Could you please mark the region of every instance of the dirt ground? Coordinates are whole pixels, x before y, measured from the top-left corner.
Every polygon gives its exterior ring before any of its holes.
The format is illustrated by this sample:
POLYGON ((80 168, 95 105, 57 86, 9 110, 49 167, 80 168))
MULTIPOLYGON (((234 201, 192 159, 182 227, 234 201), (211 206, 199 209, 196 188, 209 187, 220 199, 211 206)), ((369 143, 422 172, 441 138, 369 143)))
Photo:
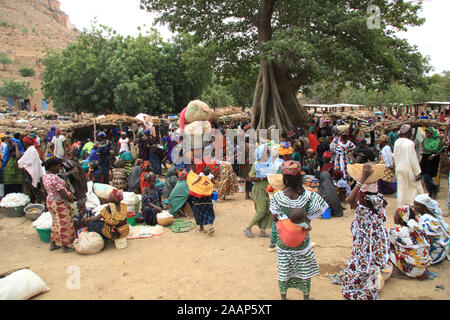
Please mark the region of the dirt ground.
MULTIPOLYGON (((0 272, 28 266, 44 280, 51 290, 34 298, 39 300, 68 299, 116 299, 175 300, 179 299, 208 300, 214 299, 225 300, 235 299, 242 300, 268 300, 280 298, 277 280, 276 253, 268 251, 269 238, 247 239, 242 232, 254 214, 253 201, 244 200, 244 193, 238 193, 215 205, 216 219, 214 236, 192 232, 176 234, 166 228, 162 236, 146 239, 129 240, 127 249, 117 250, 112 242, 108 243, 103 251, 96 255, 82 256, 75 252, 63 254, 60 250, 49 252, 49 244, 41 242, 30 221, 25 218, 6 218, 0 214, 0 272), (78 266, 81 273, 80 289, 68 289, 66 284, 73 271, 67 268, 74 265, 78 266)), ((354 213, 347 206, 343 217, 327 220, 317 219, 312 221, 311 240, 315 242, 314 251, 318 261, 320 274, 312 279, 311 297, 320 300, 342 300, 341 286, 332 284, 327 275, 343 269, 350 254, 352 243, 350 228, 354 213)), ((380 294, 380 300, 450 300, 450 262, 445 261, 428 269, 438 273, 439 277, 424 282, 407 278, 395 270, 392 276, 386 283, 380 294), (444 286, 444 290, 435 287, 444 286)), ((441 179, 441 192, 438 198, 441 208, 446 211, 447 189, 447 177, 441 179)), ((388 221, 386 227, 393 227, 393 217, 397 200, 392 196, 388 196, 389 205, 387 209, 388 221)), ((291 288, 288 292, 288 299, 301 300, 303 295, 291 288)), ((450 217, 445 217, 446 222, 450 223, 450 217)))

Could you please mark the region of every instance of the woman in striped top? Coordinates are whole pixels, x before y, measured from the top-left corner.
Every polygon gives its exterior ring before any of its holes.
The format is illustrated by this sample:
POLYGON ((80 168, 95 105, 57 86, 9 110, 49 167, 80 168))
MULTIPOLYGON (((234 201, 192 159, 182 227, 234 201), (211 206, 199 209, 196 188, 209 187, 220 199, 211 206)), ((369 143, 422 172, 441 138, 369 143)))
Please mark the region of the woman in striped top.
MULTIPOLYGON (((309 299, 311 280, 312 277, 319 274, 318 266, 310 241, 309 232, 306 236, 302 243, 295 247, 287 246, 281 238, 277 230, 273 230, 276 241, 277 249, 278 281, 281 295, 281 299, 286 300, 287 288, 295 288, 301 291, 304 295, 305 300, 309 299)), ((305 210, 308 223, 312 219, 320 217, 326 210, 328 206, 324 199, 316 193, 304 189, 302 185, 301 166, 299 162, 290 160, 282 164, 282 171, 285 188, 274 195, 270 201, 270 209, 274 221, 276 221, 288 219, 293 208, 301 208, 305 210)))

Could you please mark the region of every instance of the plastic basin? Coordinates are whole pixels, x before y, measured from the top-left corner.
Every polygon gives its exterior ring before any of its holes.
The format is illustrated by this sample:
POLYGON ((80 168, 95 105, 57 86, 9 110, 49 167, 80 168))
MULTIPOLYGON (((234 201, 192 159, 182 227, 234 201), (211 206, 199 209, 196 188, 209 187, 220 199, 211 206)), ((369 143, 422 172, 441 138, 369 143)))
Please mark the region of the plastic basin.
POLYGON ((47 243, 51 241, 51 228, 45 229, 43 229, 35 228, 38 233, 41 240, 42 241, 47 243))
POLYGON ((18 207, 1 207, 0 210, 4 213, 6 217, 14 218, 26 216, 24 210, 25 206, 20 206, 18 207))
POLYGON ((321 218, 324 219, 330 219, 331 217, 331 209, 329 208, 322 214, 321 218))

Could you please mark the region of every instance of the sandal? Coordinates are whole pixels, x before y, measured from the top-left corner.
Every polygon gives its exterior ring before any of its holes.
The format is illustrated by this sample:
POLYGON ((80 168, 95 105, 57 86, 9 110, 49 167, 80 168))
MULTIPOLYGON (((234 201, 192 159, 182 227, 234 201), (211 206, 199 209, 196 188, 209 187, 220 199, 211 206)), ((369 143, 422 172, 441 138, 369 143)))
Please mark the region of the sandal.
POLYGON ((63 254, 64 253, 67 253, 75 251, 75 249, 73 248, 66 248, 62 249, 63 254))
POLYGON ((50 246, 49 251, 53 251, 56 250, 61 249, 61 246, 54 246, 56 247, 51 247, 50 246))
POLYGON ((264 234, 264 235, 258 234, 258 237, 263 238, 268 238, 271 236, 265 233, 264 234))
POLYGON ((212 234, 213 234, 215 230, 214 227, 212 227, 207 231, 208 235, 212 236, 212 234))
POLYGON ((245 235, 249 238, 255 238, 254 234, 250 231, 249 231, 246 229, 243 230, 243 231, 245 235))

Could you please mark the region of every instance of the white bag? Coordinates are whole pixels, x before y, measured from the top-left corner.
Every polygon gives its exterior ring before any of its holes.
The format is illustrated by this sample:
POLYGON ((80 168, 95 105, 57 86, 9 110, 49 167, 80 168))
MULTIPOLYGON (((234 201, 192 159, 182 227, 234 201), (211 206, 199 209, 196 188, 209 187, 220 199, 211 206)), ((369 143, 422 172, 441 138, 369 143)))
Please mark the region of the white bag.
POLYGON ((86 194, 87 199, 86 202, 86 209, 91 210, 97 208, 101 204, 99 199, 95 193, 93 191, 93 182, 91 181, 90 180, 87 184, 88 191, 86 194))
POLYGON ((115 189, 113 186, 106 184, 98 183, 94 183, 93 186, 93 190, 96 195, 101 199, 108 199, 109 196, 111 192, 115 189))
POLYGON ((22 269, 11 274, 5 277, 0 279, 0 300, 27 300, 39 294, 44 292, 48 292, 50 289, 42 279, 36 274, 30 270, 26 269, 22 269))
POLYGON ((96 232, 90 232, 84 231, 79 234, 78 239, 75 240, 74 243, 75 250, 80 254, 84 255, 95 254, 101 251, 104 247, 104 241, 101 235, 96 232))

